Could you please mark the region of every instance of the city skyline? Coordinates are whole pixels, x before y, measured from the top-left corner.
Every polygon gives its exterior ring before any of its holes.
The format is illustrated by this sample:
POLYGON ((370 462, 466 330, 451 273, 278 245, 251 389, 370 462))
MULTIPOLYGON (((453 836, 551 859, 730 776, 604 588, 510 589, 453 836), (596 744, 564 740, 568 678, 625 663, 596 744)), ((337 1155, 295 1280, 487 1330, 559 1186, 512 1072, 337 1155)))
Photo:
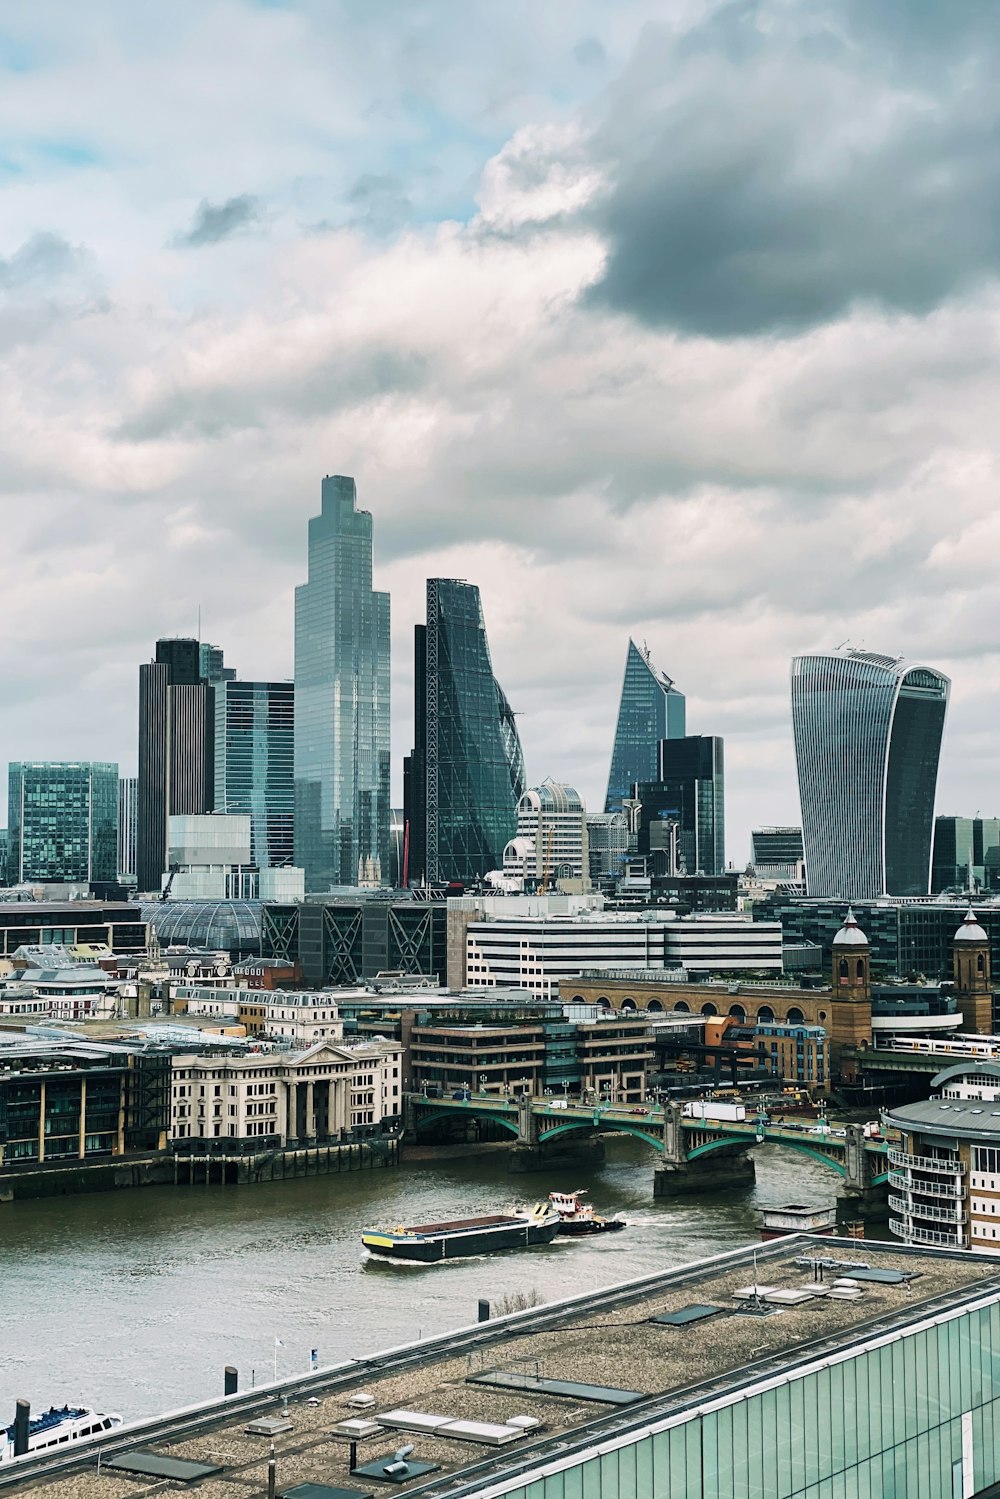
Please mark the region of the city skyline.
POLYGON ((968 565, 1000 546, 995 507, 996 257, 979 208, 992 197, 981 147, 995 108, 986 76, 998 42, 993 14, 961 5, 964 23, 939 34, 931 21, 836 0, 823 7, 694 8, 666 16, 662 4, 471 7, 463 34, 433 14, 324 13, 314 4, 208 0, 169 28, 157 16, 126 27, 121 9, 31 7, 0 63, 4 117, 17 169, 4 179, 2 266, 9 379, 0 389, 0 437, 6 448, 10 634, 0 662, 4 738, 10 758, 114 760, 134 772, 135 666, 158 636, 202 631, 227 645, 248 680, 290 677, 292 603, 318 474, 352 472, 378 526, 377 586, 393 595, 393 803, 412 722, 409 639, 426 576, 466 576, 480 585, 497 673, 517 714, 531 780, 567 780, 596 811, 604 795, 624 645, 631 633, 684 684, 692 724, 727 740, 729 855, 745 858, 752 824, 798 822, 786 664, 844 640, 932 662, 955 682, 941 764, 939 812, 993 814, 998 658, 996 569, 968 565), (205 85, 227 35, 226 96, 205 85))

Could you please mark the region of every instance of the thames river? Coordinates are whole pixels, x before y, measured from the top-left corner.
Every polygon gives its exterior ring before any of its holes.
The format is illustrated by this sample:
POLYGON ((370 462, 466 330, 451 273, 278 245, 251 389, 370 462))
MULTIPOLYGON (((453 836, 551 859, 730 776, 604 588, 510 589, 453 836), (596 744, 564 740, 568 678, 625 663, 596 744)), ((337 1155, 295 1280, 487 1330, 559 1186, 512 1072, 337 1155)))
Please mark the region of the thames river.
POLYGON ((827 1167, 777 1146, 756 1149, 757 1187, 695 1199, 653 1203, 653 1151, 638 1141, 611 1140, 604 1166, 584 1171, 509 1177, 503 1149, 456 1159, 410 1162, 403 1167, 255 1186, 151 1188, 0 1206, 0 1422, 21 1395, 36 1409, 78 1400, 134 1419, 222 1394, 224 1365, 236 1365, 243 1388, 278 1376, 306 1373, 314 1348, 321 1366, 475 1321, 478 1300, 531 1290, 548 1300, 683 1263, 757 1238, 761 1204, 831 1202, 838 1179, 827 1167), (627 1217, 627 1232, 590 1240, 557 1239, 551 1246, 432 1266, 403 1266, 370 1259, 359 1242, 364 1228, 439 1220, 508 1209, 515 1201, 585 1186, 598 1210, 627 1217))

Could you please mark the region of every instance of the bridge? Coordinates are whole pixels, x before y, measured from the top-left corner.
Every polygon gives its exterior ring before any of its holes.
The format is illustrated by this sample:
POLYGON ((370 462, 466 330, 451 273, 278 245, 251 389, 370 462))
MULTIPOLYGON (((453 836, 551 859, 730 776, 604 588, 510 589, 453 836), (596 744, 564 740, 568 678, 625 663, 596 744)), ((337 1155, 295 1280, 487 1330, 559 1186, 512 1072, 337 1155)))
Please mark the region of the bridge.
POLYGON ((847 1125, 842 1132, 772 1122, 765 1113, 742 1120, 685 1117, 678 1102, 655 1105, 585 1104, 543 1097, 499 1097, 494 1094, 475 1094, 460 1098, 433 1098, 412 1092, 406 1096, 406 1133, 414 1139, 427 1125, 454 1118, 489 1120, 509 1133, 520 1158, 514 1169, 540 1169, 553 1158, 553 1148, 571 1138, 584 1139, 609 1132, 631 1135, 653 1146, 660 1153, 654 1175, 654 1195, 670 1196, 747 1184, 755 1175, 747 1151, 763 1143, 779 1144, 819 1161, 841 1176, 840 1195, 862 1211, 878 1204, 887 1178, 886 1141, 866 1139, 861 1125, 847 1125))

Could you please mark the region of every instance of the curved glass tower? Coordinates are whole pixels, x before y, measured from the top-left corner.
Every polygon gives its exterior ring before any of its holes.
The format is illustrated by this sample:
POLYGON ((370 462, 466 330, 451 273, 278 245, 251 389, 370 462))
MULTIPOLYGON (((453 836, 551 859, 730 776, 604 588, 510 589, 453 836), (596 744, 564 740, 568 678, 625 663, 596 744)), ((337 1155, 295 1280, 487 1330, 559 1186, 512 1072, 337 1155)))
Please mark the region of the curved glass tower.
POLYGON ((429 579, 427 583, 427 623, 415 630, 415 738, 413 751, 404 764, 404 813, 406 828, 406 877, 408 883, 458 881, 471 884, 502 865, 503 849, 516 830, 516 807, 524 786, 524 762, 513 712, 493 673, 478 587, 459 579, 429 579))
POLYGON ((657 779, 660 742, 665 739, 683 738, 686 731, 686 700, 666 674, 658 673, 653 666, 648 651, 642 650, 630 638, 611 761, 605 807, 605 812, 620 811, 623 801, 632 796, 632 786, 638 782, 652 783, 657 779))
POLYGON ((936 778, 950 681, 937 670, 883 655, 851 649, 797 657, 792 662, 791 689, 793 726, 802 815, 808 896, 871 899, 884 894, 914 896, 928 894, 936 778))

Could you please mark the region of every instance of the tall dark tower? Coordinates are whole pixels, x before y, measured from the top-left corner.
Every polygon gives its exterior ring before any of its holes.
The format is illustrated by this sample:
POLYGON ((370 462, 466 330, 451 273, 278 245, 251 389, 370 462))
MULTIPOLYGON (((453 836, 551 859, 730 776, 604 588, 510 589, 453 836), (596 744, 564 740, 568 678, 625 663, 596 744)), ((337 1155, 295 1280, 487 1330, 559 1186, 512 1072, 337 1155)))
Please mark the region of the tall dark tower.
POLYGON ((221 651, 188 638, 158 640, 153 661, 140 666, 138 768, 136 808, 136 870, 138 891, 157 891, 166 868, 169 815, 211 812, 214 805, 214 687, 202 672, 221 670, 221 651))
POLYGON ((955 995, 963 1016, 963 1031, 979 1035, 988 1035, 993 1033, 992 1004, 991 962, 989 938, 970 907, 953 940, 953 960, 955 995))

